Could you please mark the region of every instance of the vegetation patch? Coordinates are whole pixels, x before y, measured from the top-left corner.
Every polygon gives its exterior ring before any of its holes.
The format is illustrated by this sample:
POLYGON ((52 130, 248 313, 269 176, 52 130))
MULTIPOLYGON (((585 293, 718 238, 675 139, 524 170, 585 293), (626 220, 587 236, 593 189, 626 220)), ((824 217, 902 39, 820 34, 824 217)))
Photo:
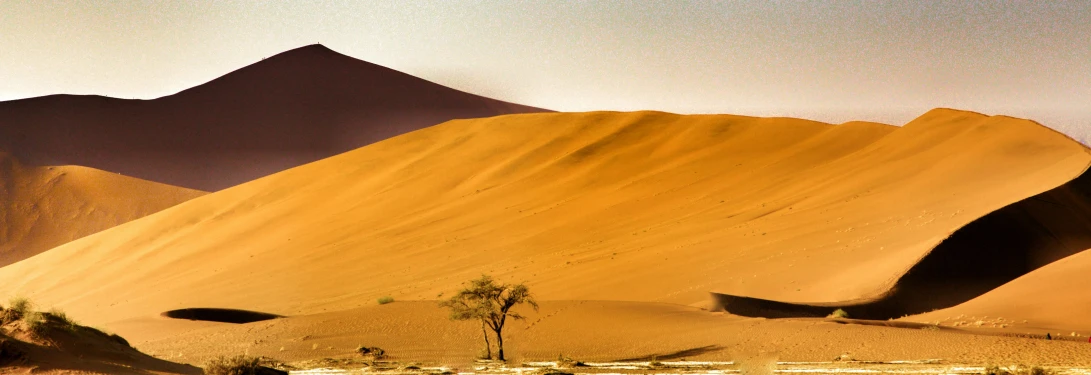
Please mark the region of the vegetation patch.
POLYGON ((579 367, 586 366, 586 364, 580 361, 575 360, 569 357, 562 355, 558 355, 557 366, 562 367, 579 367))
POLYGON ((29 313, 33 311, 33 305, 29 299, 22 297, 16 297, 9 300, 8 306, 0 315, 0 324, 7 324, 24 319, 29 313))
POLYGON ((239 355, 231 357, 221 356, 210 361, 206 365, 204 370, 206 375, 271 375, 288 374, 287 371, 272 368, 263 365, 263 358, 243 355, 239 355))
POLYGON ((1052 370, 1037 366, 1033 366, 1017 365, 1006 367, 995 365, 989 365, 984 368, 983 375, 1053 375, 1056 373, 1052 370))
POLYGON ((849 315, 845 310, 838 308, 829 315, 828 314, 827 318, 838 318, 842 319, 849 318, 849 315))

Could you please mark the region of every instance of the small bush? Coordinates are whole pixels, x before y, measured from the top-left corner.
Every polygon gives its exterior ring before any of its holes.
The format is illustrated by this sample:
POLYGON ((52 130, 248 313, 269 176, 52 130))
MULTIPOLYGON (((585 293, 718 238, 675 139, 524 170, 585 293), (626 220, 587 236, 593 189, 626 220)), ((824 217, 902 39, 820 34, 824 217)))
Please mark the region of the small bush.
POLYGON ((395 301, 393 297, 389 296, 380 297, 377 301, 379 305, 383 305, 391 303, 395 301))
POLYGON ((62 325, 66 329, 72 331, 76 330, 79 326, 77 322, 73 319, 69 318, 65 312, 57 308, 54 308, 49 311, 49 315, 51 315, 57 319, 62 325))
POLYGON ((356 348, 356 352, 365 357, 371 359, 381 359, 385 356, 385 352, 383 349, 376 347, 368 347, 361 345, 356 348))
POLYGON ((557 364, 561 367, 574 367, 587 366, 584 363, 562 355, 558 355, 557 364))
POLYGON ((260 359, 256 357, 251 357, 243 355, 232 357, 227 357, 221 356, 208 362, 205 367, 205 374, 210 375, 257 375, 262 367, 260 365, 260 359))
POLYGON ((649 362, 649 367, 654 368, 659 368, 664 366, 664 364, 663 363, 659 361, 657 357, 653 357, 649 362))
POLYGON ((839 308, 832 312, 829 316, 828 314, 827 318, 849 318, 849 314, 844 310, 839 308))
POLYGON ((47 328, 47 319, 46 315, 40 312, 29 312, 23 316, 23 320, 27 325, 30 332, 37 334, 41 334, 45 332, 47 328))
POLYGON ((33 305, 29 299, 21 297, 17 297, 9 300, 9 307, 3 311, 2 317, 0 317, 1 322, 0 323, 5 324, 20 320, 26 317, 30 313, 32 312, 33 305))
POLYGON ((983 375, 1053 375, 1054 371, 1037 366, 1029 367, 1021 365, 1013 366, 1009 368, 1002 367, 995 365, 989 365, 984 368, 983 375))
POLYGON ((1049 375, 1053 374, 1053 371, 1049 370, 1043 368, 1038 366, 1033 367, 1029 369, 1029 374, 1032 375, 1049 375))

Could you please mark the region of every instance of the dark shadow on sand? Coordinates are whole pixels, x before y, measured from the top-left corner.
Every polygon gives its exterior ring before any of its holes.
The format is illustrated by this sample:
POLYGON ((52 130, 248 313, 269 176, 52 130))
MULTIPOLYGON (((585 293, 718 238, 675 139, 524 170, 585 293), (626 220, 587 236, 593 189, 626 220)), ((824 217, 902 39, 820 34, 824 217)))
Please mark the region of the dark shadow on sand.
POLYGON ((251 311, 234 309, 214 308, 188 308, 184 309, 173 310, 162 313, 161 315, 168 318, 231 323, 241 324, 281 318, 282 316, 273 314, 251 311))

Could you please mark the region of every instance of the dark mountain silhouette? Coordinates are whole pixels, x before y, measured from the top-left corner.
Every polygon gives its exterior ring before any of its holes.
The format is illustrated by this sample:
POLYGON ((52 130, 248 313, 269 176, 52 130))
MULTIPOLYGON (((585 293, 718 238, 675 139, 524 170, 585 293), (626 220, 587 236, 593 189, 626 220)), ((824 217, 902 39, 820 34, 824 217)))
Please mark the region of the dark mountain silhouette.
POLYGON ((475 118, 545 110, 472 95, 338 53, 318 44, 281 53, 193 88, 152 100, 129 100, 95 96, 55 95, 0 103, 0 149, 31 165, 81 165, 188 188, 214 191, 452 119, 475 118))

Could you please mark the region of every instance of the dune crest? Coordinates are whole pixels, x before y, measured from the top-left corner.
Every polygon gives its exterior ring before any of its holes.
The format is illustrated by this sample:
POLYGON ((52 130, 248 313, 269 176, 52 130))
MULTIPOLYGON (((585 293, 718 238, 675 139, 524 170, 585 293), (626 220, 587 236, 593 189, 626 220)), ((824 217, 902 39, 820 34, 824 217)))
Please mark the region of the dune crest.
POLYGON ((288 315, 348 309, 389 294, 399 300, 430 299, 483 272, 531 284, 541 299, 589 299, 697 304, 707 300, 709 291, 791 302, 838 302, 882 295, 936 245, 962 227, 1009 204, 1060 186, 1084 172, 1091 159, 1084 146, 1029 121, 948 110, 933 110, 901 128, 869 123, 828 124, 798 119, 711 115, 684 116, 657 112, 600 112, 514 115, 443 123, 209 195, 63 246, 31 260, 0 269, 0 292, 19 293, 62 306, 96 324, 152 316, 164 311, 198 307, 230 308, 288 315), (92 290, 63 281, 73 276, 98 287, 92 290))
POLYGON ((90 168, 70 166, 48 167, 25 166, 7 154, 0 152, 0 266, 6 266, 75 239, 142 217, 204 194, 204 192, 150 182, 90 168))
POLYGON ((453 119, 486 117, 514 113, 540 112, 544 110, 472 95, 343 55, 317 44, 283 52, 180 93, 152 100, 128 100, 95 96, 55 95, 0 103, 0 147, 31 165, 81 165, 186 188, 214 191, 373 143, 383 139, 453 119))

